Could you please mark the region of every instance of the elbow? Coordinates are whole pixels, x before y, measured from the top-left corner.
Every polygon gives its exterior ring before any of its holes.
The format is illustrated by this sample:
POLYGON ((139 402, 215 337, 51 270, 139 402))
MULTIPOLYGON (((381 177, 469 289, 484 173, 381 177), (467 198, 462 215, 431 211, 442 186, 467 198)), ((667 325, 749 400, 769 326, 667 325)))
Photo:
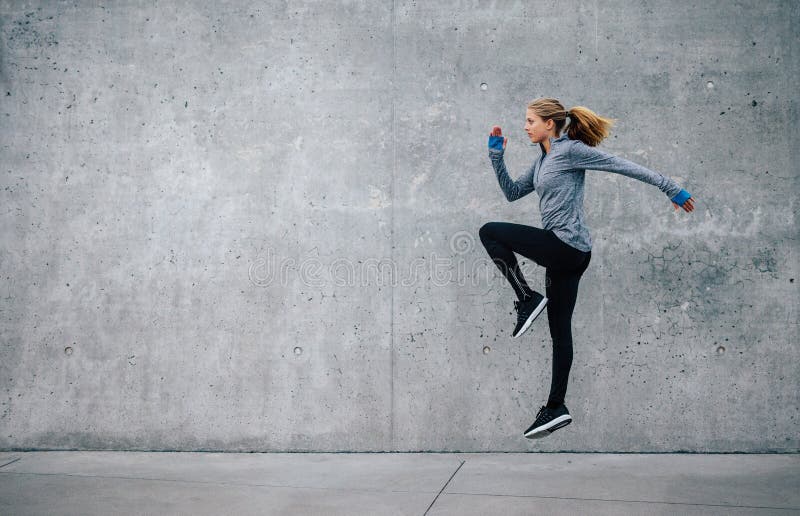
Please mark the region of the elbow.
POLYGON ((529 193, 533 191, 532 189, 523 188, 518 186, 512 190, 506 192, 506 197, 509 202, 513 202, 529 194, 529 193))

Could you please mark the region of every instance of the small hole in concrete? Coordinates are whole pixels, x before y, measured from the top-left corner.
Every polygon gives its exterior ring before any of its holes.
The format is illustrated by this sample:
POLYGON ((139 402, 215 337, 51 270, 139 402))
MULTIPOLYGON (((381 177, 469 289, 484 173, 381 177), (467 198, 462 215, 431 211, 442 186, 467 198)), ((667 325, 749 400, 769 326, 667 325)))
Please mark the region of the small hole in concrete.
POLYGON ((489 353, 491 350, 492 349, 488 346, 484 346, 483 349, 483 353, 485 354, 489 354, 489 353))
POLYGON ((67 355, 71 355, 73 352, 73 348, 69 346, 67 346, 66 348, 65 346, 64 353, 67 355))
POLYGON ((714 87, 714 83, 712 81, 708 81, 706 84, 706 87, 709 89, 713 89, 714 87))
POLYGON ((485 83, 481 83, 480 88, 481 90, 486 91, 488 89, 488 85, 485 83))
POLYGON ((294 349, 294 353, 295 355, 299 355, 302 354, 302 348, 300 347, 295 347, 294 349))
POLYGON ((716 351, 718 352, 716 353, 720 355, 725 353, 725 347, 723 346, 719 346, 716 351))

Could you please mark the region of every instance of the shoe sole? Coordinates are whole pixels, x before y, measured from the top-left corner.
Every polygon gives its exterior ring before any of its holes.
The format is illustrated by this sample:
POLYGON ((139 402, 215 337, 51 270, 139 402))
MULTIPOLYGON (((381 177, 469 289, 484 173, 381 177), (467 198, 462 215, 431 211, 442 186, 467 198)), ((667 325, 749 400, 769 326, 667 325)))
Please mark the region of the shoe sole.
POLYGON ((570 415, 565 414, 551 421, 546 424, 528 431, 523 435, 527 438, 540 439, 546 437, 556 430, 565 426, 571 423, 572 419, 570 415))
POLYGON ((547 304, 548 298, 544 297, 528 318, 523 326, 520 331, 516 335, 512 335, 512 338, 517 338, 523 334, 530 326, 535 318, 539 315, 547 304))

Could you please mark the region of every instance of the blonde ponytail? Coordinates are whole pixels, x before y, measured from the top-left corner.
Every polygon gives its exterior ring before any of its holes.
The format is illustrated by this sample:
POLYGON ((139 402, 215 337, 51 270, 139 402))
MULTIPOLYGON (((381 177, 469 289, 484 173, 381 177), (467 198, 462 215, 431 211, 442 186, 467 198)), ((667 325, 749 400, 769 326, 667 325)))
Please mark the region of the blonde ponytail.
POLYGON ((601 141, 609 136, 610 130, 616 119, 603 117, 583 106, 575 106, 568 110, 557 99, 544 97, 534 100, 528 105, 528 109, 535 113, 544 120, 553 119, 556 125, 556 133, 560 134, 567 122, 567 116, 569 116, 569 124, 567 128, 567 134, 570 139, 579 140, 590 146, 597 146, 601 141))

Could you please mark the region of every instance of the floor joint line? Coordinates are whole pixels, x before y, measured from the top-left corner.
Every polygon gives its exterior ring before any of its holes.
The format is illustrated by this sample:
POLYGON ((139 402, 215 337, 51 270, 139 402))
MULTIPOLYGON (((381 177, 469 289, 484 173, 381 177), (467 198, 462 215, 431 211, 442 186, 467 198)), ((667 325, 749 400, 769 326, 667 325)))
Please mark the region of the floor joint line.
POLYGON ((463 465, 467 461, 462 460, 458 467, 453 473, 438 493, 434 499, 428 507, 423 515, 423 516, 427 515, 430 510, 433 506, 441 494, 463 465))

